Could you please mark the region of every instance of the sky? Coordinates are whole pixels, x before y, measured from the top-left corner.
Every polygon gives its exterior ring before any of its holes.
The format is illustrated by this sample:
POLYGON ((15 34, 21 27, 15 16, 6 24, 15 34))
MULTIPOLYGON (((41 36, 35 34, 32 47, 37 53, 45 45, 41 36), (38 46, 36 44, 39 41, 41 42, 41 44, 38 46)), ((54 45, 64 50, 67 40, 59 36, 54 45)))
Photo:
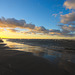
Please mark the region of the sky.
POLYGON ((75 0, 52 0, 54 1, 50 0, 0 0, 0 37, 3 38, 19 38, 36 39, 75 39, 75 0))

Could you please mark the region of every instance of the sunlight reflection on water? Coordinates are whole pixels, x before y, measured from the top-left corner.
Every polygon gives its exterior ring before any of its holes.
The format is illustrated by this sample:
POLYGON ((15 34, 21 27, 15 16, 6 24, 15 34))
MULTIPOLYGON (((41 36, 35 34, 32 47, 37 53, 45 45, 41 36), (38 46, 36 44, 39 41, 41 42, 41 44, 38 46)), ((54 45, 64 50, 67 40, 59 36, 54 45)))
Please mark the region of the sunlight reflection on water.
POLYGON ((59 49, 60 50, 56 49, 52 49, 40 46, 37 46, 25 44, 21 42, 22 43, 17 42, 19 43, 15 42, 12 42, 5 39, 3 39, 4 43, 8 44, 6 46, 10 47, 9 50, 17 50, 21 51, 30 52, 37 56, 42 57, 49 60, 51 62, 55 64, 57 64, 55 65, 61 68, 70 73, 74 73, 75 71, 74 72, 75 68, 74 66, 75 64, 75 52, 71 50, 72 51, 67 50, 63 50, 59 49))
POLYGON ((8 44, 6 45, 13 49, 27 52, 31 52, 35 55, 43 57, 49 60, 54 63, 58 63, 58 62, 63 60, 64 61, 72 62, 75 63, 75 57, 74 53, 69 53, 65 51, 60 52, 62 51, 57 51, 45 48, 38 46, 32 46, 24 44, 13 42, 8 41, 5 39, 2 40, 6 43, 8 44))

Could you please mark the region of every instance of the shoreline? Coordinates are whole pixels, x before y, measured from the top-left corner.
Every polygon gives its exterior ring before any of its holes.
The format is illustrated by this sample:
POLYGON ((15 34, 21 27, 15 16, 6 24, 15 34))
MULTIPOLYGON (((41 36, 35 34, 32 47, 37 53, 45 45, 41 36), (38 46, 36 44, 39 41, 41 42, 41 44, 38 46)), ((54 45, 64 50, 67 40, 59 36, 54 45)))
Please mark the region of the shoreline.
POLYGON ((74 75, 72 74, 71 74, 63 69, 62 69, 58 67, 54 64, 49 61, 48 60, 41 57, 35 56, 31 53, 30 52, 26 52, 14 50, 8 50, 8 48, 3 48, 5 47, 1 48, 0 46, 0 75, 26 75, 24 74, 29 75, 74 75))
MULTIPOLYGON (((34 40, 34 39, 25 39, 25 42, 23 44, 26 44, 31 46, 39 46, 44 48, 47 48, 47 49, 52 49, 52 50, 62 51, 62 50, 66 50, 66 51, 69 50, 69 51, 75 51, 74 44, 75 44, 75 41, 74 40, 66 40, 67 42, 63 42, 63 39, 62 40, 54 40, 52 39, 52 40, 48 40, 48 39, 46 39, 43 41, 43 39, 40 39, 40 40, 39 39, 36 40, 36 39, 34 40), (56 44, 56 46, 52 46, 50 47, 49 43, 55 43, 56 44), (69 44, 67 45, 67 43, 69 44), (41 45, 40 45, 41 42, 41 45), (46 42, 48 42, 46 43, 46 42), (33 43, 32 43, 33 42, 33 43), (48 43, 48 44, 47 43, 48 43), (58 45, 57 45, 58 44, 58 45)), ((23 42, 23 40, 22 41, 19 41, 18 39, 15 39, 13 40, 13 39, 10 40, 10 39, 9 40, 10 42, 15 42, 16 41, 17 43, 22 43, 23 42), (17 41, 16 40, 17 40, 17 41), (18 41, 18 42, 17 41, 18 41)))

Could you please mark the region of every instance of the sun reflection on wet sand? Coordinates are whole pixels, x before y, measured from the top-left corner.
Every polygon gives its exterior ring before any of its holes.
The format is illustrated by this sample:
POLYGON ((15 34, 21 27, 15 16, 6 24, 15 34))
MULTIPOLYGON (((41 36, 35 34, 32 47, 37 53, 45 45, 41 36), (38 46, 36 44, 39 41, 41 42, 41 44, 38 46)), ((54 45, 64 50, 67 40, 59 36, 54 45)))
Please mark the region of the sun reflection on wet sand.
POLYGON ((13 42, 8 41, 5 39, 2 40, 7 44, 7 47, 8 45, 11 49, 12 51, 13 49, 16 50, 28 52, 30 52, 37 56, 45 58, 49 60, 53 63, 62 68, 68 71, 69 72, 74 73, 75 66, 73 69, 73 67, 75 64, 75 57, 74 52, 68 53, 68 49, 66 52, 65 50, 61 51, 52 50, 47 48, 44 48, 40 46, 33 46, 25 44, 13 42))
POLYGON ((58 61, 61 59, 63 60, 64 58, 64 61, 74 62, 75 63, 74 57, 75 58, 74 52, 70 53, 66 52, 65 50, 61 52, 61 51, 52 50, 50 49, 44 48, 40 46, 33 46, 25 44, 13 42, 8 41, 5 39, 2 40, 6 43, 8 44, 6 45, 13 49, 27 52, 32 52, 34 55, 41 56, 48 59, 48 60, 52 60, 53 63, 55 59, 56 63, 58 61))
MULTIPOLYGON (((71 64, 74 64, 75 66, 75 56, 74 52, 69 53, 64 50, 65 51, 58 51, 45 48, 44 48, 40 46, 33 46, 25 44, 24 44, 13 42, 8 41, 5 39, 2 40, 6 43, 7 43, 7 47, 8 45, 11 49, 12 51, 13 49, 16 50, 28 52, 30 52, 37 56, 45 58, 49 60, 53 63, 57 65, 62 68, 66 69, 68 72, 71 68, 72 71, 73 69, 72 70, 73 65, 71 64)), ((75 71, 73 71, 73 72, 74 72, 75 71)))

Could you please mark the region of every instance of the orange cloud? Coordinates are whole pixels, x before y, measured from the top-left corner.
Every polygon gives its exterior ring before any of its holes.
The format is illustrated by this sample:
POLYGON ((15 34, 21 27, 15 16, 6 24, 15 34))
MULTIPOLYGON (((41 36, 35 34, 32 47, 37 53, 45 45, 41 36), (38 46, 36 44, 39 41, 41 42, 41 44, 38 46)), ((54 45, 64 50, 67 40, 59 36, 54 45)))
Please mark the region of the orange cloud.
POLYGON ((68 9, 75 9, 75 0, 68 0, 64 2, 64 6, 68 9))

